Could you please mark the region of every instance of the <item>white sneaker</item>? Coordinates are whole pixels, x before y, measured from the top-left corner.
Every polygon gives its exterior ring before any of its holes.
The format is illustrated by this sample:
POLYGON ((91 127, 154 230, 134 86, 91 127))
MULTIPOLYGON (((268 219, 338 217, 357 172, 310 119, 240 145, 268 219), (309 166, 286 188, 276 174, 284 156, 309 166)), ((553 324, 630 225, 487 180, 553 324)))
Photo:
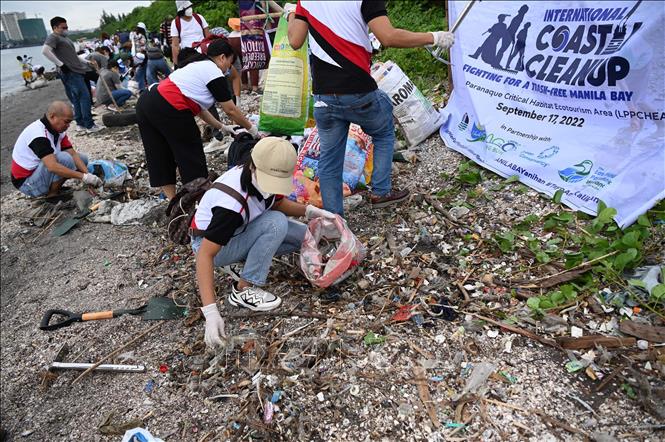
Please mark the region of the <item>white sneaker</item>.
POLYGON ((241 278, 240 274, 242 270, 242 268, 237 264, 233 264, 225 266, 224 266, 220 268, 222 272, 231 277, 234 281, 238 282, 241 278))
POLYGON ((240 307, 247 308, 253 311, 270 311, 280 306, 282 299, 258 287, 251 286, 241 290, 237 289, 235 283, 232 286, 232 292, 228 298, 230 304, 236 307, 240 307))
POLYGON ((111 104, 106 106, 106 109, 113 112, 119 112, 120 110, 115 106, 111 104))
POLYGON ((103 127, 101 127, 95 124, 93 124, 93 126, 87 129, 86 130, 87 133, 95 133, 103 129, 103 127))
POLYGON ((77 132, 86 131, 86 127, 85 129, 84 127, 77 124, 74 126, 74 130, 77 132))

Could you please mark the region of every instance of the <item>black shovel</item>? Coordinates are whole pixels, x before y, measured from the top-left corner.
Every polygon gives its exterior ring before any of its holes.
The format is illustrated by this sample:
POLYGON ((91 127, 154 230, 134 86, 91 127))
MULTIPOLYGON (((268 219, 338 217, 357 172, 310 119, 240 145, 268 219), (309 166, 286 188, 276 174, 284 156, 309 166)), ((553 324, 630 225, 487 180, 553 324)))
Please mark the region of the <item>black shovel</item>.
POLYGON ((142 315, 143 320, 158 320, 179 319, 185 317, 188 313, 187 308, 176 305, 172 299, 164 297, 156 297, 150 299, 147 304, 135 309, 124 309, 93 312, 89 312, 78 314, 66 310, 58 309, 49 310, 44 314, 39 327, 42 330, 54 330, 71 325, 76 322, 81 322, 115 318, 125 314, 134 315, 142 315), (54 316, 63 318, 52 322, 54 316))

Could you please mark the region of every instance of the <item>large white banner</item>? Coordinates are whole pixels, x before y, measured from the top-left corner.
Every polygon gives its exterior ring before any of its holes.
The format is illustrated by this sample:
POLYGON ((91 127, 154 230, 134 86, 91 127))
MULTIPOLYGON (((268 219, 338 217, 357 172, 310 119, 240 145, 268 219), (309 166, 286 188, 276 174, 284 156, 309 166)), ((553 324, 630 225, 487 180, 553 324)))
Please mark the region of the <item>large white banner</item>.
MULTIPOLYGON (((503 176, 518 175, 522 183, 550 195, 563 188, 562 202, 576 209, 595 215, 599 200, 618 210, 616 220, 620 226, 627 226, 665 195, 665 2, 632 1, 484 1, 475 3, 456 33, 456 42, 451 49, 454 89, 446 110, 450 116, 440 132, 447 145, 503 176)), ((466 5, 466 1, 450 1, 449 10, 452 24, 466 5)))

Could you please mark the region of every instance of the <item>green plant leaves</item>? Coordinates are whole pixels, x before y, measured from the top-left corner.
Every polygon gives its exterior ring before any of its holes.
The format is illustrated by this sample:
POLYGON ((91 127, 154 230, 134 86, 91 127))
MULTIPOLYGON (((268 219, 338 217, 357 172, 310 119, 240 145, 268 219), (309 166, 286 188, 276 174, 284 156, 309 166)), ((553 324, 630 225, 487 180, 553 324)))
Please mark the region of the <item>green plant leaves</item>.
POLYGON ((638 250, 631 248, 624 252, 618 255, 614 258, 613 267, 615 271, 619 273, 623 272, 626 267, 633 261, 637 258, 638 254, 638 250))
POLYGON ((476 185, 480 183, 482 179, 481 171, 471 160, 466 162, 462 163, 458 166, 458 174, 457 178, 461 183, 469 185, 476 185))
POLYGON ((558 189, 553 196, 553 200, 556 204, 560 204, 561 202, 562 197, 564 194, 564 190, 562 189, 558 189))

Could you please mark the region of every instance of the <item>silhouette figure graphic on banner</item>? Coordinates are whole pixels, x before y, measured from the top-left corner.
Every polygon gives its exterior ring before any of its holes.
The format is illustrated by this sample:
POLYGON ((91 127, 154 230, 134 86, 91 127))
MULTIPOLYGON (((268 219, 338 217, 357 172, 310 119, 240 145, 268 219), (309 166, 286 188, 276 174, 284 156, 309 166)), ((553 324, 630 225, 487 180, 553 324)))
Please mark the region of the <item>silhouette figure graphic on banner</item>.
POLYGON ((497 47, 500 41, 504 40, 507 36, 507 27, 504 21, 510 14, 498 14, 498 22, 483 34, 489 33, 490 34, 483 43, 471 57, 476 59, 480 56, 483 61, 495 68, 502 69, 500 62, 500 57, 497 56, 497 47))
POLYGON ((524 17, 526 13, 529 9, 527 5, 520 6, 520 8, 518 13, 511 21, 508 27, 504 38, 502 39, 501 46, 497 54, 497 58, 500 62, 503 59, 505 52, 512 43, 514 49, 515 41, 515 37, 519 28, 523 21, 524 17))
POLYGON ((506 65, 506 69, 510 71, 510 65, 515 56, 518 57, 516 66, 514 71, 524 71, 524 53, 528 31, 531 24, 527 22, 517 35, 510 55, 508 61, 506 65))

